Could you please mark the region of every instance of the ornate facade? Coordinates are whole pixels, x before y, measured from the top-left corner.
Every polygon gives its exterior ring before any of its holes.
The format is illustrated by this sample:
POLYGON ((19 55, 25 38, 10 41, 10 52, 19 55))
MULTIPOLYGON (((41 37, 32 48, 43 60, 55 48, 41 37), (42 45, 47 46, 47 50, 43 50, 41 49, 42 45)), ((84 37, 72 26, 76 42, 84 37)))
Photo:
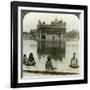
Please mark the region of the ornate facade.
POLYGON ((60 40, 64 39, 64 35, 66 31, 66 23, 61 20, 60 21, 57 19, 55 19, 55 20, 50 23, 52 24, 47 24, 44 22, 39 21, 41 20, 38 21, 37 30, 38 35, 37 38, 39 40, 60 40))

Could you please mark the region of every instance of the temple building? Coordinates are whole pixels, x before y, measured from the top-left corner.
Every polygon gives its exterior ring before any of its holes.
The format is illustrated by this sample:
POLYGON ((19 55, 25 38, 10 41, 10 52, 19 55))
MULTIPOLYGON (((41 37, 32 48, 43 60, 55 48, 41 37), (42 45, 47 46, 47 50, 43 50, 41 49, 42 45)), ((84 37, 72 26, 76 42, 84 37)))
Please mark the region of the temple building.
POLYGON ((37 38, 39 40, 63 40, 64 38, 64 37, 66 30, 66 23, 64 21, 60 20, 60 21, 57 19, 55 19, 55 20, 50 23, 51 24, 47 24, 44 22, 39 21, 41 20, 38 21, 37 30, 37 35, 38 33, 37 38))

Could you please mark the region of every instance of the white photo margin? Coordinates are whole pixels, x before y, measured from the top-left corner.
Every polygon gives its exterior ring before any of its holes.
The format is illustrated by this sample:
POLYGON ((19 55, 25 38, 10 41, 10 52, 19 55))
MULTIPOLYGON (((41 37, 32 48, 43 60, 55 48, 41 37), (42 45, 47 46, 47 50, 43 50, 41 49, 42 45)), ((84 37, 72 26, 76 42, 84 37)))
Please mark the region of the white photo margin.
POLYGON ((84 56, 83 58, 84 54, 84 10, 80 10, 70 9, 61 9, 57 8, 59 9, 49 8, 45 8, 31 7, 20 7, 19 5, 18 10, 18 83, 27 83, 38 82, 53 81, 59 81, 74 80, 83 80, 84 78, 84 56), (81 13, 80 16, 80 43, 79 41, 80 45, 79 43, 80 47, 79 50, 80 58, 79 56, 80 62, 80 74, 79 75, 75 75, 74 77, 74 74, 71 78, 71 76, 66 76, 58 77, 60 76, 56 77, 55 76, 53 77, 54 76, 49 77, 45 77, 45 76, 38 78, 39 77, 33 78, 21 78, 21 56, 20 58, 21 54, 21 10, 25 9, 23 10, 28 10, 43 11, 56 11, 61 12, 59 11, 63 12, 61 11, 65 12, 63 11, 68 12, 72 12, 81 13))

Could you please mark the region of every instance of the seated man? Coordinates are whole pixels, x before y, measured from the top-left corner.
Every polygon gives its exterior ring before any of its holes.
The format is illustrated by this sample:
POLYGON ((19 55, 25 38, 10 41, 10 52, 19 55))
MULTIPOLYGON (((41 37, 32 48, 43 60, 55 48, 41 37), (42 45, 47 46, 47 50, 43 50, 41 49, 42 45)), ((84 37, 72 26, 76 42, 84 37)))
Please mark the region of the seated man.
POLYGON ((34 66, 35 66, 36 63, 32 53, 30 53, 27 63, 27 65, 34 66))
POLYGON ((70 67, 74 68, 78 68, 79 67, 78 63, 78 59, 76 57, 76 53, 73 53, 73 57, 71 58, 70 67))
POLYGON ((46 65, 46 69, 49 70, 55 70, 57 68, 53 67, 53 65, 51 59, 51 57, 49 55, 47 58, 46 65))

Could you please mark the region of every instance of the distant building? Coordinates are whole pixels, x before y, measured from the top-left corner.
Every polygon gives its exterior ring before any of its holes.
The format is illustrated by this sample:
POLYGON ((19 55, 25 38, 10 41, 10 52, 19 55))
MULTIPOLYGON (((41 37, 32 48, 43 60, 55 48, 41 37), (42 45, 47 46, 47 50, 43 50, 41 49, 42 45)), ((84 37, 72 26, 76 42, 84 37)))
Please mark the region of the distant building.
POLYGON ((60 20, 60 21, 57 19, 55 19, 55 20, 50 23, 52 24, 47 24, 44 22, 39 21, 41 20, 38 21, 37 30, 37 39, 40 40, 60 40, 64 38, 64 35, 66 31, 66 23, 64 21, 60 20))
POLYGON ((79 31, 77 30, 74 30, 67 32, 65 36, 65 39, 68 40, 79 40, 80 36, 79 38, 79 31))
POLYGON ((23 40, 30 40, 30 33, 27 32, 23 32, 23 40))
POLYGON ((31 30, 30 33, 30 39, 37 39, 37 30, 31 30))

